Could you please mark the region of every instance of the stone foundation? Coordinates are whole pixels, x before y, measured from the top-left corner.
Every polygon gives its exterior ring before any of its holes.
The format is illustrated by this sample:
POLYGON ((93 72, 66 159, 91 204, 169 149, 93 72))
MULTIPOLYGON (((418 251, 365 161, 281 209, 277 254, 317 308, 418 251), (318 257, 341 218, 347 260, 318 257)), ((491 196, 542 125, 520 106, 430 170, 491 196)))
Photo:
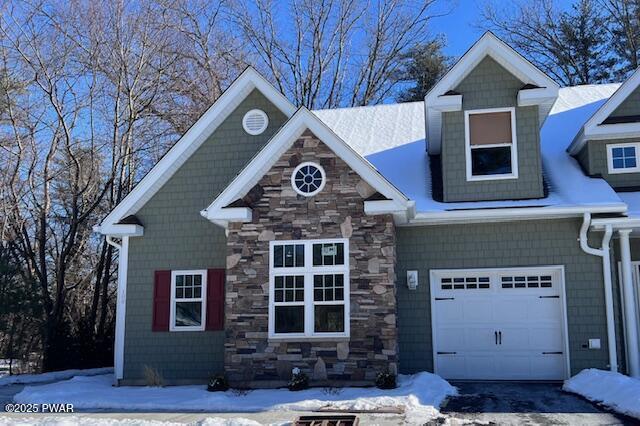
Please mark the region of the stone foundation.
POLYGON ((253 223, 234 223, 229 225, 225 317, 226 338, 225 345, 225 372, 234 386, 282 386, 290 377, 292 368, 297 367, 309 375, 314 385, 371 384, 378 373, 387 369, 397 372, 397 346, 395 275, 395 229, 391 215, 367 216, 364 212, 364 200, 375 192, 366 182, 311 133, 307 132, 288 150, 242 201, 253 209, 253 223), (348 237, 350 269, 350 337, 346 339, 292 341, 268 340, 269 278, 269 240, 298 240, 348 237), (296 166, 305 161, 318 162, 326 171, 326 185, 319 194, 308 198, 296 194, 290 184, 291 173, 296 166))

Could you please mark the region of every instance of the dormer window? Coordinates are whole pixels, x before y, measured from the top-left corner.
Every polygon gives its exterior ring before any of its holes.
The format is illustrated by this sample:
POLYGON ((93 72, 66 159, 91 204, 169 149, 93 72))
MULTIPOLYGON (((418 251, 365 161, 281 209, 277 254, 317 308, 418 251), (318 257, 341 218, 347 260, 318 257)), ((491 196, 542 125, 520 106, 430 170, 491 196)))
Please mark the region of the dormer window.
POLYGON ((628 143, 626 144, 613 144, 607 145, 608 169, 609 174, 631 173, 640 172, 640 162, 637 157, 640 153, 640 143, 628 143))
POLYGON ((465 111, 466 170, 467 181, 506 179, 518 178, 517 149, 515 114, 515 108, 495 108, 493 109, 471 110, 465 111))

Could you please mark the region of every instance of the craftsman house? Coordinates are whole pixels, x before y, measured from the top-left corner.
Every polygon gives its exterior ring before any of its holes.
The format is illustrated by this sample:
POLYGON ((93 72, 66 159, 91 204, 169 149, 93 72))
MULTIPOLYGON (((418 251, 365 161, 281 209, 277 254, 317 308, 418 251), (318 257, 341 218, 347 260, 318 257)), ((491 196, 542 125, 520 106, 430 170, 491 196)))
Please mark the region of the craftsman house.
POLYGON ((586 368, 609 369, 639 376, 638 285, 640 278, 640 241, 635 238, 640 222, 640 72, 624 83, 563 88, 491 33, 485 33, 420 102, 315 111, 295 107, 252 68, 246 69, 110 214, 95 229, 119 250, 115 367, 118 384, 144 384, 144 367, 155 368, 168 384, 205 382, 212 375, 224 373, 233 385, 264 387, 285 385, 295 366, 308 374, 315 385, 371 384, 378 372, 409 373, 428 370, 448 379, 497 380, 562 380, 586 368))

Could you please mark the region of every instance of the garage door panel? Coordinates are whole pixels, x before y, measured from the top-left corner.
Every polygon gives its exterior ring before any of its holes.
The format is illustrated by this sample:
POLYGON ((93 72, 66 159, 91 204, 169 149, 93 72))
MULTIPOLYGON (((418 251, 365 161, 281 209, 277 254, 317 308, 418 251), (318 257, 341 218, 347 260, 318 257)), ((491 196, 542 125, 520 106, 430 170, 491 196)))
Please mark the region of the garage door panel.
POLYGON ((449 271, 434 271, 432 286, 432 296, 447 300, 433 300, 434 346, 437 373, 448 379, 513 380, 562 380, 567 374, 563 312, 562 272, 560 268, 538 268, 449 271), (485 285, 482 290, 478 287, 467 288, 468 283, 485 285), (450 354, 437 354, 438 350, 450 354), (464 277, 465 288, 461 284, 464 277), (496 340, 496 332, 501 339, 496 340))

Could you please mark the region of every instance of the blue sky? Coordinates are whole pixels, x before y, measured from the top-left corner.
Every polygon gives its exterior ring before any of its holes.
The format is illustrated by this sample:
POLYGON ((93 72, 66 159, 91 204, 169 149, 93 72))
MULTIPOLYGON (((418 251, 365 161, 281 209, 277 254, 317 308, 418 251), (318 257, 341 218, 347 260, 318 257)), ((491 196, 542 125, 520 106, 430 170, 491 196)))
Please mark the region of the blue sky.
MULTIPOLYGON (((434 18, 431 22, 431 32, 434 34, 442 34, 446 37, 447 43, 444 50, 447 55, 458 57, 462 55, 473 43, 477 39, 483 34, 483 29, 477 27, 482 8, 487 0, 454 0, 450 6, 452 12, 445 16, 434 18)), ((568 9, 574 0, 555 0, 556 4, 560 7, 568 9)), ((499 0, 499 3, 510 4, 513 0, 499 0)))

